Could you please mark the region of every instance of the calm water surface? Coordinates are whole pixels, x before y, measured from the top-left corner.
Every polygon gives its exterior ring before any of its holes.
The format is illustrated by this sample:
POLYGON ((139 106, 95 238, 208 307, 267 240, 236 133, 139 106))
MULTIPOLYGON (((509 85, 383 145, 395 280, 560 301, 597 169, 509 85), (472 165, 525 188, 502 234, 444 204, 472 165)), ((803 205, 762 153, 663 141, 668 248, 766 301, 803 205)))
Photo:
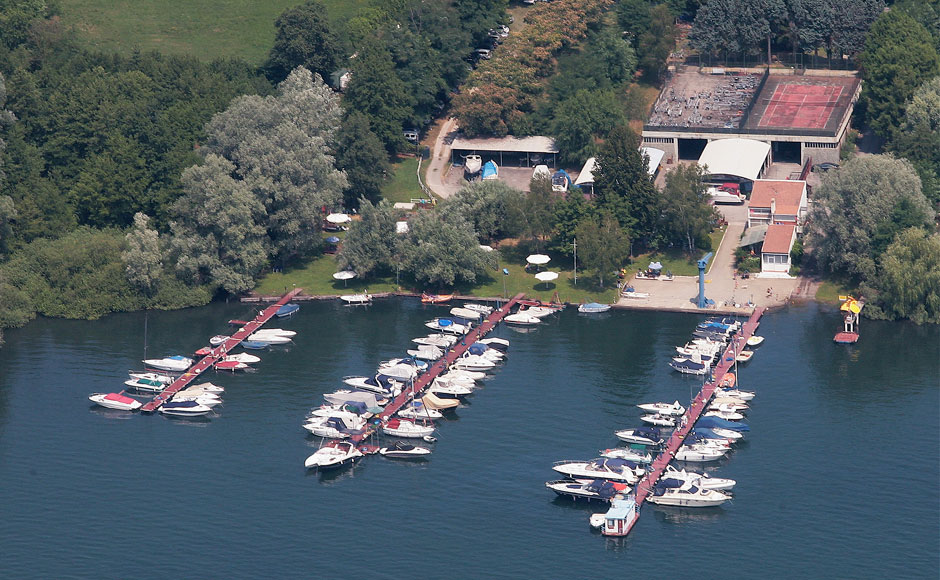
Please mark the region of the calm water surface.
MULTIPOLYGON (((768 339, 740 374, 742 386, 759 391, 749 414, 752 433, 714 472, 738 480, 734 502, 719 508, 696 510, 647 506, 629 539, 609 540, 588 530, 588 514, 603 509, 556 498, 543 484, 553 478, 552 461, 596 456, 597 450, 616 445, 613 430, 638 425, 637 402, 688 400, 698 381, 672 372, 665 366, 673 346, 686 341, 699 316, 660 313, 614 312, 588 318, 570 309, 533 332, 496 331, 513 342, 508 360, 455 417, 441 425, 431 461, 414 465, 370 456, 351 469, 326 475, 305 473, 302 462, 318 445, 300 426, 306 412, 347 375, 371 373, 378 361, 401 354, 425 330, 422 323, 445 309, 396 299, 360 309, 329 303, 305 304, 297 317, 279 325, 300 332, 294 344, 266 352, 256 374, 208 376, 227 388, 222 414, 204 422, 110 412, 90 406, 90 392, 117 390, 129 369, 139 368, 144 348, 144 314, 115 315, 96 322, 40 320, 8 333, 0 355, 0 578, 324 577, 531 578, 608 578, 666 574, 710 578, 742 577, 937 578, 940 529, 940 332, 937 327, 863 321, 860 344, 837 347, 830 339, 840 325, 839 313, 808 304, 765 316, 758 332, 768 339)), ((219 304, 200 309, 148 315, 148 355, 191 351, 225 328, 228 318, 251 316, 251 307, 219 304)))

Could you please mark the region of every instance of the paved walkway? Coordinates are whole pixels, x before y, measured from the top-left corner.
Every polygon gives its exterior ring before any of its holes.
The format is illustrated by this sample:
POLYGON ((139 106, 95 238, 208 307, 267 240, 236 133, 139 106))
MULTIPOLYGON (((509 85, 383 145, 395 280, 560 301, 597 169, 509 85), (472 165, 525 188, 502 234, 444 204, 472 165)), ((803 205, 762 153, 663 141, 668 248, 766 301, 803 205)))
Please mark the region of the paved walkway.
POLYGON ((458 130, 457 121, 454 117, 448 117, 443 123, 438 132, 437 137, 432 148, 431 157, 429 161, 425 175, 425 182, 434 194, 442 198, 448 198, 459 190, 459 186, 447 182, 446 175, 451 163, 450 159, 451 151, 450 146, 458 130))

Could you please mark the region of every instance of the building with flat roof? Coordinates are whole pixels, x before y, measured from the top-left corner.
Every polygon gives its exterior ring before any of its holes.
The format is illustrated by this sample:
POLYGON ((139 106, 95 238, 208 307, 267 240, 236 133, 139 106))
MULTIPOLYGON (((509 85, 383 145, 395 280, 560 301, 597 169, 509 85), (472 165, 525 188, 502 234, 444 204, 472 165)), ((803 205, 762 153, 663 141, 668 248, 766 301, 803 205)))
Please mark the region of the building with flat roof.
POLYGON ((810 158, 815 162, 838 162, 840 148, 845 139, 853 109, 861 90, 861 82, 853 72, 842 76, 833 71, 806 71, 798 76, 789 70, 771 71, 702 69, 702 72, 679 72, 669 79, 653 106, 642 132, 642 145, 663 150, 668 163, 676 159, 697 160, 710 142, 719 139, 748 139, 764 142, 770 146, 770 160, 805 164, 810 158))

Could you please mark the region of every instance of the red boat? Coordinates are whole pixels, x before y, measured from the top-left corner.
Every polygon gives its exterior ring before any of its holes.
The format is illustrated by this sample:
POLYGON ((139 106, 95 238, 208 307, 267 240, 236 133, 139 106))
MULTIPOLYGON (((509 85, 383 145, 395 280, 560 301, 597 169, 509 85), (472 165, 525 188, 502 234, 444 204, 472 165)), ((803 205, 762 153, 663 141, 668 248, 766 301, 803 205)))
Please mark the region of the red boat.
POLYGON ((214 365, 216 369, 221 370, 229 370, 233 371, 248 368, 249 365, 245 364, 245 363, 233 360, 223 360, 218 362, 214 365))
POLYGON ((454 296, 454 294, 449 294, 443 295, 422 293, 421 298, 421 303, 439 304, 449 302, 454 296))

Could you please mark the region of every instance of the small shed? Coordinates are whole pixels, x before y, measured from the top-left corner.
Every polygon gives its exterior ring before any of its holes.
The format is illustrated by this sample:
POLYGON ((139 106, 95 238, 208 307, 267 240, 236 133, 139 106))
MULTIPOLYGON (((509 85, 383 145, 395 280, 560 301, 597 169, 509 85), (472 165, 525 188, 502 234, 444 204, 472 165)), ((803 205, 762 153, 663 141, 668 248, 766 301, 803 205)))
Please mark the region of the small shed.
POLYGON ((790 258, 790 252, 796 239, 796 229, 794 225, 770 224, 767 229, 761 252, 761 273, 787 276, 791 265, 790 258))

